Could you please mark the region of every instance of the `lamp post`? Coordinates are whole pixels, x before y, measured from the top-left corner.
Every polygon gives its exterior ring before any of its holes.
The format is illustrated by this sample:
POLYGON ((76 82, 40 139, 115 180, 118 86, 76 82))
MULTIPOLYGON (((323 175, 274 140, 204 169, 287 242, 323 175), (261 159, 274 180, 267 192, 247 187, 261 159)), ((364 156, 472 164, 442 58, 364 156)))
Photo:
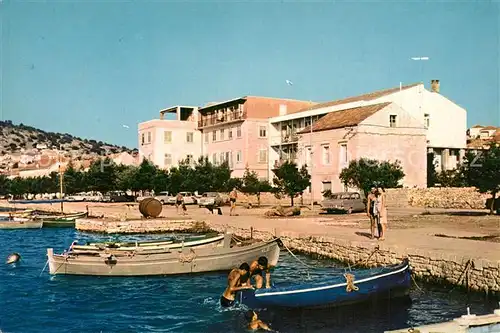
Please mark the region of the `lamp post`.
MULTIPOLYGON (((410 60, 415 61, 426 61, 430 60, 430 58, 426 56, 424 57, 411 57, 410 60)), ((423 97, 423 92, 421 89, 420 94, 419 112, 421 115, 422 111, 423 97)), ((420 67, 420 77, 422 77, 423 71, 423 63, 420 67)))
MULTIPOLYGON (((59 183, 60 197, 61 203, 60 201, 61 212, 63 212, 63 207, 64 209, 63 202, 63 174, 61 162, 61 151, 59 151, 59 167, 58 165, 59 171, 59 183)), ((61 147, 60 148, 61 150, 61 147)))
POLYGON ((311 114, 310 119, 310 143, 309 141, 310 147, 310 155, 311 175, 310 191, 311 197, 311 211, 313 211, 314 207, 313 186, 312 188, 313 178, 313 148, 312 144, 313 126, 313 118, 311 114))

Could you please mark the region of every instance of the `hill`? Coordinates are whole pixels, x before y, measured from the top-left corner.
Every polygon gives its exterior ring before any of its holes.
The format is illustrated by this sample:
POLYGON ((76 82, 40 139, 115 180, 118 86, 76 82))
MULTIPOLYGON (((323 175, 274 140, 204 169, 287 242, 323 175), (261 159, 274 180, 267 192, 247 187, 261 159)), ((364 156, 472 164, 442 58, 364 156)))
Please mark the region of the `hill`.
POLYGON ((44 149, 54 149, 66 151, 83 156, 86 155, 104 155, 124 152, 133 153, 137 149, 131 149, 124 146, 119 146, 90 139, 83 139, 67 133, 61 133, 47 132, 21 123, 18 125, 12 123, 12 121, 7 120, 5 121, 0 121, 0 155, 11 155, 35 148, 44 149))

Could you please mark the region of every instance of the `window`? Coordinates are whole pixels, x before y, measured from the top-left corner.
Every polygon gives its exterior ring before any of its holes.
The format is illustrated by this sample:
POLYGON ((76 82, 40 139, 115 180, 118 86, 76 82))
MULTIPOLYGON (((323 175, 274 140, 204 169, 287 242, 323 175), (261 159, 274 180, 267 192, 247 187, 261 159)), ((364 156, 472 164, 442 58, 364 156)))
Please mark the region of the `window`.
POLYGON ((172 132, 170 131, 164 131, 164 143, 171 143, 172 141, 172 132))
POLYGON ((424 114, 424 124, 425 128, 428 128, 430 124, 430 115, 428 114, 424 114))
POLYGON ((231 141, 232 137, 232 130, 230 127, 228 130, 228 139, 230 139, 231 141))
POLYGON ((187 132, 186 135, 186 142, 189 143, 193 143, 193 132, 187 132))
POLYGON ((213 153, 212 158, 212 162, 213 164, 217 164, 217 154, 215 153, 213 153))
POLYGON ((217 140, 216 133, 218 133, 214 130, 212 133, 212 141, 215 142, 217 140))
POLYGON ((220 140, 224 140, 224 129, 221 129, 220 132, 220 140))
POLYGON ((236 163, 241 163, 242 161, 242 153, 240 149, 238 152, 237 150, 236 159, 236 163))
POLYGON ((238 126, 237 129, 237 136, 236 134, 237 138, 239 138, 241 137, 241 126, 238 126))
POLYGON ((306 118, 305 120, 304 118, 304 123, 305 127, 307 127, 311 125, 311 118, 306 118))
POLYGON ((152 139, 151 138, 151 132, 148 132, 148 143, 151 143, 152 139))
POLYGON ((260 126, 259 131, 259 137, 263 138, 266 137, 266 127, 264 126, 260 126))
POLYGON ((322 147, 322 151, 323 165, 329 165, 330 163, 330 147, 327 145, 326 145, 322 147))
POLYGON ((259 163, 266 163, 267 161, 267 151, 266 149, 262 149, 260 150, 259 151, 259 163))
POLYGON ((306 147, 305 152, 305 156, 304 160, 306 161, 306 165, 309 166, 311 166, 311 163, 312 151, 311 147, 306 147))
POLYGON ((186 161, 188 164, 192 164, 194 161, 193 155, 189 154, 186 156, 186 161))
POLYGON ((141 135, 141 144, 144 145, 145 141, 145 135, 143 132, 141 135))
POLYGON ((172 163, 172 155, 167 153, 165 154, 164 155, 164 166, 170 166, 172 163))
POLYGON ((207 131, 205 134, 205 141, 204 139, 205 143, 207 143, 209 142, 209 134, 207 131))
POLYGON ((347 150, 347 144, 341 144, 340 149, 339 160, 342 168, 346 165, 348 161, 347 150))
POLYGON ((219 161, 221 164, 225 162, 225 154, 226 153, 222 152, 220 154, 220 159, 219 161))
POLYGON ((390 127, 396 127, 396 120, 397 116, 395 115, 390 115, 390 127))
POLYGON ((230 156, 231 158, 231 154, 230 152, 226 152, 225 155, 225 161, 228 162, 228 163, 231 167, 232 162, 230 156))

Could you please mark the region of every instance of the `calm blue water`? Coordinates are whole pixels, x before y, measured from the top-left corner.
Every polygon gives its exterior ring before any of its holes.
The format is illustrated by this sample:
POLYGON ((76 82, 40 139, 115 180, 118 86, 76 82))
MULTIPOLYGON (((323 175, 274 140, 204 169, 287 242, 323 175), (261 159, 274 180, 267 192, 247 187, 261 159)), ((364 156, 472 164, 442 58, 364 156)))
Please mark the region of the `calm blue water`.
MULTIPOLYGON (((226 274, 216 273, 191 276, 132 278, 111 278, 63 276, 50 277, 47 271, 40 275, 46 260, 46 247, 54 247, 58 253, 70 245, 73 240, 110 239, 109 237, 79 233, 71 229, 37 229, 33 230, 0 230, 0 330, 5 333, 102 332, 246 332, 242 309, 221 310, 218 301, 227 280, 226 274), (4 260, 11 252, 20 252, 22 260, 16 267, 4 265, 4 260)), ((411 294, 413 303, 394 302, 370 304, 355 308, 299 311, 262 311, 259 316, 280 332, 376 332, 451 319, 464 313, 468 303, 475 314, 491 313, 497 303, 477 295, 468 298, 466 294, 423 286, 423 292, 414 287, 411 294)), ((283 252, 281 260, 273 275, 275 282, 307 279, 307 273, 295 259, 283 252)), ((316 260, 301 255, 300 259, 311 265, 336 268, 320 269, 310 273, 311 278, 343 270, 332 262, 316 260)), ((135 240, 146 237, 135 235, 135 240)), ((166 235, 154 235, 161 238, 166 235)))

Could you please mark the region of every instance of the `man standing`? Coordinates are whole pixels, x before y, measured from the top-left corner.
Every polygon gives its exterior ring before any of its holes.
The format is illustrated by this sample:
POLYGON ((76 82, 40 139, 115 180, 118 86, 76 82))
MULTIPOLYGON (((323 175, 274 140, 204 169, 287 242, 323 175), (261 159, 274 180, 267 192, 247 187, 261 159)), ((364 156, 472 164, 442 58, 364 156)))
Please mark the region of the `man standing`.
POLYGON ((372 240, 375 236, 375 229, 377 225, 376 217, 374 213, 374 208, 376 197, 375 192, 376 194, 376 188, 372 187, 370 192, 367 197, 367 206, 366 204, 367 210, 367 214, 370 219, 371 238, 372 240))
POLYGON ((220 299, 221 305, 223 307, 230 307, 234 305, 235 299, 235 293, 240 290, 247 289, 252 289, 253 287, 248 285, 242 286, 242 278, 248 276, 249 272, 249 265, 246 263, 242 263, 238 269, 234 269, 229 273, 228 278, 227 287, 224 292, 220 299))
MULTIPOLYGON (((184 204, 184 200, 183 195, 179 192, 176 197, 176 202, 175 202, 177 214, 179 213, 179 207, 181 207, 183 209, 186 207, 182 204, 184 204)), ((184 213, 184 210, 183 211, 184 213)))
POLYGON ((233 214, 233 212, 236 206, 237 193, 236 188, 232 188, 234 189, 230 192, 229 198, 230 197, 231 208, 230 209, 230 216, 234 215, 233 214))

